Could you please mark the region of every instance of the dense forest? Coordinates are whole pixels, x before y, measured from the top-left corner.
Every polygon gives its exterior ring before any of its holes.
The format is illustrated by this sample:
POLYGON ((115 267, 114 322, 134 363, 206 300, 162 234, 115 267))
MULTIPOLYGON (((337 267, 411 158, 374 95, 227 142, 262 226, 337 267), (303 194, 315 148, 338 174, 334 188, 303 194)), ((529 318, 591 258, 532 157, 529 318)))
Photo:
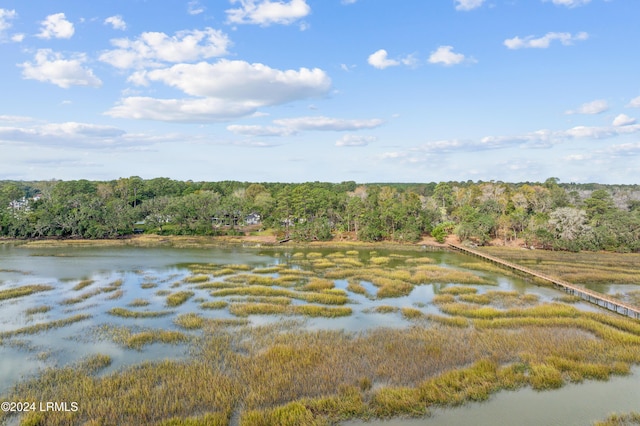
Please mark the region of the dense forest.
POLYGON ((178 181, 167 178, 143 179, 136 176, 109 181, 0 181, 0 238, 116 238, 140 232, 181 235, 234 235, 266 229, 275 231, 278 238, 304 241, 338 239, 357 239, 363 241, 386 240, 416 242, 427 234, 442 242, 450 234, 483 245, 496 240, 506 242, 518 240, 529 246, 560 250, 612 250, 624 252, 640 252, 640 185, 560 184, 557 178, 549 178, 544 183, 464 182, 373 184, 311 182, 307 183, 252 183, 232 181, 206 182, 178 181))

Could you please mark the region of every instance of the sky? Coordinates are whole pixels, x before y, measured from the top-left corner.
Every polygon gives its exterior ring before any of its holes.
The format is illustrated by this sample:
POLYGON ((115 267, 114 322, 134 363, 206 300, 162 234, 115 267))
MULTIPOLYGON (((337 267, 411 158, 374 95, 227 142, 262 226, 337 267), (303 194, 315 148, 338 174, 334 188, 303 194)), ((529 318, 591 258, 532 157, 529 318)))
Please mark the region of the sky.
POLYGON ((634 0, 97 0, 0 0, 0 179, 20 180, 75 179, 108 180, 131 176, 201 181, 235 180, 253 182, 355 181, 359 182, 542 181, 555 176, 562 182, 639 183, 640 169, 640 1, 634 0))

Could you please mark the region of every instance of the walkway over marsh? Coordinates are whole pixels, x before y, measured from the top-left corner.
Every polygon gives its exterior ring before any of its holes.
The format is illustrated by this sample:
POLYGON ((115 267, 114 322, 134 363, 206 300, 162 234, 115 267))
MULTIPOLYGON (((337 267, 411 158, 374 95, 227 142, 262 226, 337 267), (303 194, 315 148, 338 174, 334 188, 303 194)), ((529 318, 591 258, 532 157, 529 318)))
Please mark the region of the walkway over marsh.
POLYGON ((589 302, 626 316, 640 320, 640 308, 627 304, 609 296, 582 287, 530 269, 478 251, 470 248, 455 244, 450 243, 447 245, 451 248, 470 255, 476 256, 488 261, 525 274, 551 282, 554 286, 563 289, 567 294, 576 295, 589 302))

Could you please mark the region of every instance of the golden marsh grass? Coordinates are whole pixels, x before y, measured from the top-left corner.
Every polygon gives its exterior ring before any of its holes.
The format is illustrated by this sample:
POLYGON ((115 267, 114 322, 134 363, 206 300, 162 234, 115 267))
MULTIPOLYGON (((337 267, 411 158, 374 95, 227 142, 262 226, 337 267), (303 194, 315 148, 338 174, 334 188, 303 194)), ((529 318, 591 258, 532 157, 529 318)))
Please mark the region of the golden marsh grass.
POLYGON ((4 290, 0 290, 0 301, 10 299, 27 296, 39 292, 48 291, 53 289, 53 287, 46 285, 27 285, 13 288, 4 290))

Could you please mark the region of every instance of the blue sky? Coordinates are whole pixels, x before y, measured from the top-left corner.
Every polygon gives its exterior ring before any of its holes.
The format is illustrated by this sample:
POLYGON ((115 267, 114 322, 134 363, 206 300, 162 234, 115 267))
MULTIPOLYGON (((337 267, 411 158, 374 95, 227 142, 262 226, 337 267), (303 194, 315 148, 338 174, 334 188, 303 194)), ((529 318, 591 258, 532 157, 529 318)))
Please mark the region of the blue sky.
POLYGON ((640 165, 640 24, 640 3, 636 0, 413 0, 121 0, 82 2, 67 0, 0 1, 0 179, 111 179, 135 175, 147 178, 163 176, 185 180, 413 182, 464 180, 542 181, 552 176, 566 182, 638 183, 640 165))

